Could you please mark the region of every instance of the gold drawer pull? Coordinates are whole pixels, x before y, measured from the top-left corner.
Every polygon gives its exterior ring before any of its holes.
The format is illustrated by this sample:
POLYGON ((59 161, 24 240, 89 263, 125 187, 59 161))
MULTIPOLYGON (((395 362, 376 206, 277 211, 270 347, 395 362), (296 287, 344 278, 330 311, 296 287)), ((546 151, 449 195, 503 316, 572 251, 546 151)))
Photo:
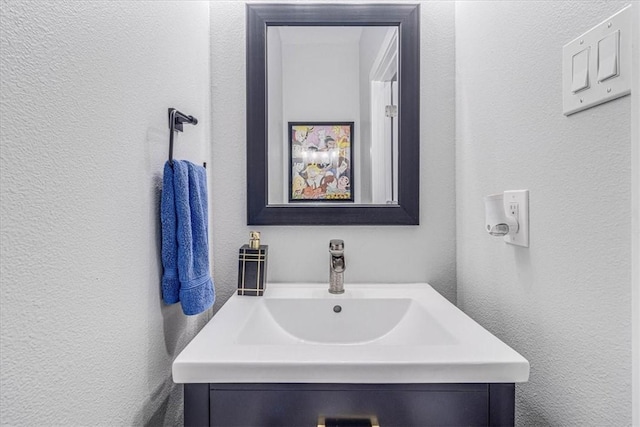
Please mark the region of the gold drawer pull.
POLYGON ((376 416, 329 416, 331 417, 323 416, 318 416, 317 427, 381 427, 376 416))

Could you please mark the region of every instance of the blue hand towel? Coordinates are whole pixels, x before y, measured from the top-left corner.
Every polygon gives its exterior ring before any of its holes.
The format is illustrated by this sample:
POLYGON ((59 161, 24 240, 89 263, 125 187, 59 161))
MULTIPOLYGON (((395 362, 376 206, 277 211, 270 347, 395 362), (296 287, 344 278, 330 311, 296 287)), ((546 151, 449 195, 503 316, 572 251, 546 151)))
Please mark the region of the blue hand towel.
POLYGON ((180 285, 178 277, 177 259, 178 253, 178 244, 176 235, 177 223, 174 193, 174 176, 172 166, 167 162, 164 167, 163 182, 161 197, 162 253, 163 274, 162 281, 162 293, 163 299, 166 304, 173 304, 179 302, 179 295, 180 285))
POLYGON ((209 269, 208 250, 208 217, 206 175, 205 169, 186 161, 173 160, 173 167, 167 162, 165 166, 161 209, 163 237, 162 255, 164 270, 162 286, 164 300, 168 305, 181 300, 183 312, 187 315, 198 314, 210 307, 215 300, 215 293, 209 269), (165 247, 165 228, 167 238, 165 247))

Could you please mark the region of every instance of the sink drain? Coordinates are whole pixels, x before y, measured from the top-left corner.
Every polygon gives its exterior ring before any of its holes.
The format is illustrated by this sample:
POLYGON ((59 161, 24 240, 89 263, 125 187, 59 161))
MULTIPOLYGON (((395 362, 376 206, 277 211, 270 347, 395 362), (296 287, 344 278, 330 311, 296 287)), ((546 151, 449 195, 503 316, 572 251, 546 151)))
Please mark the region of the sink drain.
POLYGON ((336 313, 340 313, 342 311, 342 307, 340 305, 336 305, 333 307, 333 311, 336 313))

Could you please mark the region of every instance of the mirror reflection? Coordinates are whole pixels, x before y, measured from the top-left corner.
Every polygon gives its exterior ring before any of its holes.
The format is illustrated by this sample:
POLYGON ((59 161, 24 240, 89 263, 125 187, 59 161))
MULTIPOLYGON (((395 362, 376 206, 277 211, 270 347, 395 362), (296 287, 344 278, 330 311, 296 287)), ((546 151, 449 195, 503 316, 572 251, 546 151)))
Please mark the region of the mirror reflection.
POLYGON ((268 26, 267 31, 267 85, 268 205, 311 205, 398 204, 398 26, 268 26))

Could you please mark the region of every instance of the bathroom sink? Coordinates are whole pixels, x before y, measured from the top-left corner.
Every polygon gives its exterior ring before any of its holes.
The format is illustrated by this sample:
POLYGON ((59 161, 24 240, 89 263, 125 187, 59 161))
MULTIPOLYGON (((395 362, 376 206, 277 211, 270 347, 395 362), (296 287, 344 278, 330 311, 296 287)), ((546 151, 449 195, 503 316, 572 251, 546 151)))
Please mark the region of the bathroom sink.
POLYGON ((499 382, 508 383, 528 381, 529 364, 526 359, 476 323, 427 284, 346 284, 344 294, 334 295, 328 293, 326 284, 269 284, 263 297, 233 295, 176 359, 173 364, 173 380, 178 383, 490 383, 499 382))
POLYGON ((258 302, 238 336, 238 343, 252 345, 263 344, 267 345, 292 344, 296 342, 311 344, 359 344, 368 343, 378 345, 438 345, 455 343, 454 339, 422 306, 407 298, 266 298, 258 302))

